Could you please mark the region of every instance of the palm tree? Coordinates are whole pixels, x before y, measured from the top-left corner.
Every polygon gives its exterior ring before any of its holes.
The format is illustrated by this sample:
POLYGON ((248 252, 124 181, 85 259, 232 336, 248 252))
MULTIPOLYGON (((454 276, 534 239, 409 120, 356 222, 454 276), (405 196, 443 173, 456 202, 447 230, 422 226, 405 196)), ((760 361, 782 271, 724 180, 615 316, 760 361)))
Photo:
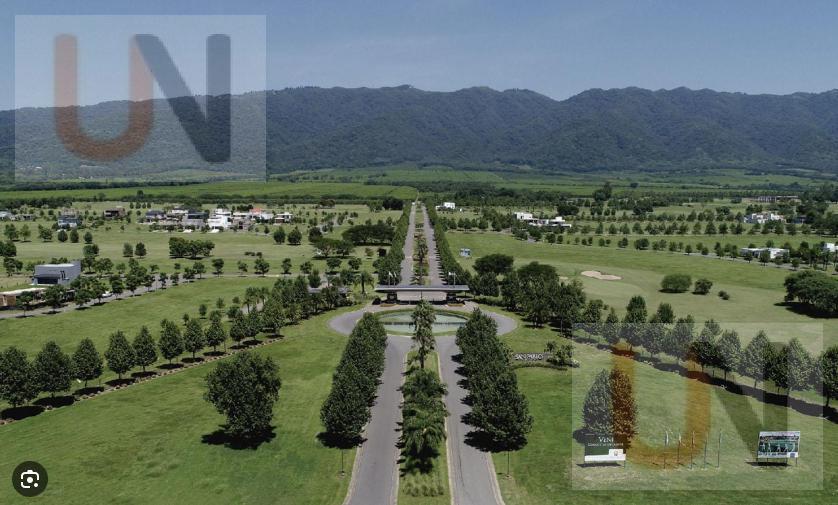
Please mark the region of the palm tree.
POLYGON ((434 349, 434 341, 432 329, 435 318, 435 313, 430 303, 425 300, 421 300, 412 314, 412 321, 414 325, 414 334, 413 339, 419 348, 417 353, 420 363, 420 367, 424 370, 425 359, 430 352, 434 349))
POLYGON ((417 410, 413 415, 406 416, 403 424, 402 439, 403 446, 406 453, 418 459, 424 459, 430 453, 434 452, 441 442, 445 439, 444 418, 444 413, 436 411, 417 410))

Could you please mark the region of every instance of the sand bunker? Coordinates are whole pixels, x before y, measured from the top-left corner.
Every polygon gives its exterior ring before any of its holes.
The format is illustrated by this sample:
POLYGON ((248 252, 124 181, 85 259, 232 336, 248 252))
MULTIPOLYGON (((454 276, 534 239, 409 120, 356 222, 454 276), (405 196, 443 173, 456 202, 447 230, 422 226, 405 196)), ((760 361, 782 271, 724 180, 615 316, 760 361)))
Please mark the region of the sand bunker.
POLYGON ((581 275, 601 280, 605 280, 612 281, 619 280, 623 279, 620 276, 608 274, 604 274, 599 271, 582 271, 581 275))

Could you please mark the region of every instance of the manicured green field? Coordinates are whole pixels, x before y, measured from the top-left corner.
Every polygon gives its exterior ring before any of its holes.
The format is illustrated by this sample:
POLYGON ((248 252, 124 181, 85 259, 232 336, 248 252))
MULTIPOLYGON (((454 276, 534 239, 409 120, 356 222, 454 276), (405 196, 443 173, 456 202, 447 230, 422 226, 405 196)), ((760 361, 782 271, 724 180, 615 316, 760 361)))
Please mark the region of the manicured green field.
MULTIPOLYGON (((207 505, 252 504, 322 505, 342 503, 350 476, 340 477, 340 452, 322 447, 315 435, 321 430, 318 411, 329 389, 332 373, 346 341, 327 327, 334 311, 284 330, 285 340, 253 351, 273 357, 279 363, 282 388, 275 412, 276 437, 255 450, 230 448, 218 444, 215 433, 224 419, 202 397, 205 377, 215 364, 199 366, 33 417, 0 428, 0 474, 8 476, 19 462, 35 459, 49 471, 49 487, 39 501, 64 505, 88 505, 92 503, 167 505, 174 503, 207 505)), ((22 503, 26 500, 16 495, 9 484, 0 486, 0 503, 22 503)), ((351 468, 355 451, 347 451, 347 468, 351 468)))
POLYGON ((699 321, 713 318, 725 328, 737 329, 743 342, 749 341, 759 329, 764 329, 772 339, 787 340, 796 336, 815 353, 825 347, 838 343, 838 319, 816 319, 797 313, 782 305, 784 293, 783 282, 789 271, 771 266, 765 266, 676 253, 523 242, 509 235, 489 232, 449 232, 447 236, 453 251, 465 246, 472 249, 472 259, 458 258, 464 266, 470 266, 476 258, 493 252, 514 255, 516 267, 534 261, 554 265, 560 275, 581 279, 589 298, 599 298, 622 314, 630 296, 643 295, 651 313, 661 301, 670 303, 679 317, 690 313, 699 321), (691 275, 693 279, 705 277, 714 282, 712 293, 703 296, 690 293, 671 294, 660 292, 660 281, 666 273, 682 273, 691 275), (620 276, 622 280, 608 281, 579 275, 589 269, 620 276), (725 290, 731 295, 728 301, 717 296, 718 290, 725 290))
MULTIPOLYGON (((211 261, 216 258, 225 259, 224 273, 237 273, 237 261, 245 261, 252 273, 255 256, 244 254, 260 252, 270 264, 272 274, 280 273, 282 260, 288 257, 292 262, 292 272, 297 273, 301 264, 310 259, 323 274, 326 269, 325 260, 314 260, 315 248, 308 242, 306 224, 282 226, 288 234, 297 225, 303 234, 303 243, 298 246, 276 244, 271 235, 279 226, 269 225, 269 234, 264 234, 264 225, 259 226, 257 231, 227 231, 216 233, 151 231, 148 225, 135 223, 125 224, 114 220, 97 229, 80 231, 81 236, 89 230, 93 235, 93 242, 100 247, 100 257, 107 257, 116 263, 128 261, 123 255, 124 243, 134 246, 140 241, 146 246, 147 256, 139 260, 141 264, 147 266, 155 264, 170 275, 174 272, 174 264, 179 263, 184 268, 191 265, 194 260, 170 258, 168 244, 170 237, 178 237, 190 240, 209 240, 215 244, 212 257, 203 260, 208 272, 212 272, 211 261)), ((28 224, 34 235, 29 242, 16 241, 17 259, 25 263, 32 261, 47 261, 53 258, 65 257, 72 260, 83 257, 84 243, 59 242, 55 236, 52 241, 44 242, 36 237, 38 225, 52 226, 53 220, 42 219, 28 224)), ((342 205, 328 211, 333 214, 342 212, 357 213, 358 217, 348 218, 328 236, 339 238, 341 233, 353 223, 362 223, 369 219, 374 222, 390 218, 397 219, 400 213, 396 211, 370 212, 365 205, 342 205)), ((295 207, 291 210, 305 219, 318 218, 321 223, 325 212, 313 210, 310 206, 295 207)), ((77 204, 79 209, 99 213, 103 208, 115 206, 117 201, 109 204, 77 204)), ((364 260, 364 268, 372 270, 371 264, 374 258, 367 256, 364 247, 357 247, 353 253, 364 260)), ((23 277, 17 277, 9 284, 20 284, 25 281, 23 277)), ((345 261, 342 268, 347 268, 345 261)))

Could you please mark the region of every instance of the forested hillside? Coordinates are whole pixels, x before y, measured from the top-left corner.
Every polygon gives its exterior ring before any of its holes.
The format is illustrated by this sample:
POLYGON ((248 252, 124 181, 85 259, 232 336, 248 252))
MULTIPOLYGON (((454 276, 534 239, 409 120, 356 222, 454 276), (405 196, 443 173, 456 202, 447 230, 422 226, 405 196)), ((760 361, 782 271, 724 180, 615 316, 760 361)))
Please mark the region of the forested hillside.
MULTIPOLYGON (((818 94, 756 95, 684 89, 653 91, 636 88, 587 91, 560 102, 531 91, 471 88, 453 92, 429 92, 406 86, 379 89, 297 88, 266 92, 263 110, 261 93, 234 97, 246 113, 244 136, 258 136, 263 113, 267 119, 267 159, 270 172, 327 167, 355 167, 405 162, 449 164, 455 166, 528 165, 544 170, 648 169, 720 166, 772 168, 792 167, 813 168, 834 172, 838 166, 838 90, 818 94)), ((52 133, 53 109, 24 109, 17 111, 19 159, 60 172, 63 176, 153 173, 173 169, 190 169, 190 159, 176 149, 144 149, 126 162, 92 166, 69 157, 52 133)), ((125 125, 127 103, 111 102, 83 108, 84 125, 94 136, 117 136, 125 125)), ((165 102, 159 99, 152 138, 173 142, 180 138, 179 127, 165 102)), ((14 151, 14 111, 0 112, 0 154, 8 162, 14 151)))

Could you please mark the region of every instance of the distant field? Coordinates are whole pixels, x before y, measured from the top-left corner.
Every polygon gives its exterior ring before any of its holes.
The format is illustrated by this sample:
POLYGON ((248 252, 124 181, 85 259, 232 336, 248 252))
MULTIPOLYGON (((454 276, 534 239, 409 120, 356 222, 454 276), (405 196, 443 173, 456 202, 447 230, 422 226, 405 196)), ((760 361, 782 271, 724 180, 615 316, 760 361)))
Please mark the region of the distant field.
POLYGON ((224 198, 226 202, 233 199, 263 201, 267 200, 314 199, 324 197, 355 200, 391 196, 406 199, 414 198, 417 192, 410 187, 381 185, 369 185, 358 183, 312 182, 292 183, 280 181, 261 182, 238 181, 195 184, 176 186, 145 186, 121 188, 12 191, 0 191, 0 202, 5 199, 15 199, 65 197, 81 199, 97 199, 119 200, 134 196, 141 190, 148 199, 157 200, 174 200, 199 197, 210 199, 214 197, 224 198))
MULTIPOLYGON (((377 184, 420 185, 443 182, 465 182, 489 184, 500 188, 538 190, 555 192, 559 191, 586 197, 608 180, 617 192, 696 191, 726 191, 732 189, 775 189, 785 187, 803 187, 821 184, 824 180, 820 174, 814 173, 784 174, 770 173, 750 173, 746 170, 737 168, 676 171, 609 171, 547 172, 537 171, 525 166, 515 167, 457 168, 446 166, 420 166, 404 165, 348 169, 330 169, 295 172, 289 175, 282 174, 275 177, 288 177, 302 181, 337 181, 354 182, 373 181, 377 184)), ((441 192, 453 192, 452 188, 436 189, 441 192)))

